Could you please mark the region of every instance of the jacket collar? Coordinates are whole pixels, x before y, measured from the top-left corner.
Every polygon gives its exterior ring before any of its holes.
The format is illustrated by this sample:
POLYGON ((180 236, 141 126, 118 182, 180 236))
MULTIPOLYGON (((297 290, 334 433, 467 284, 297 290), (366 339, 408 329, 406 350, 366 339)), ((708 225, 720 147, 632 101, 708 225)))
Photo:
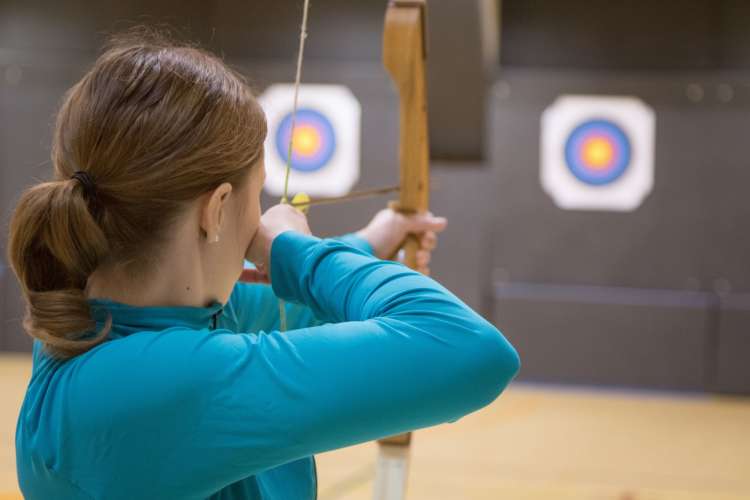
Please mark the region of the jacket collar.
POLYGON ((217 302, 207 307, 176 306, 142 307, 120 303, 106 299, 90 299, 89 301, 98 331, 103 327, 109 314, 112 319, 112 326, 111 335, 119 337, 142 331, 158 331, 175 327, 191 329, 211 329, 216 327, 216 322, 223 310, 223 305, 217 302))

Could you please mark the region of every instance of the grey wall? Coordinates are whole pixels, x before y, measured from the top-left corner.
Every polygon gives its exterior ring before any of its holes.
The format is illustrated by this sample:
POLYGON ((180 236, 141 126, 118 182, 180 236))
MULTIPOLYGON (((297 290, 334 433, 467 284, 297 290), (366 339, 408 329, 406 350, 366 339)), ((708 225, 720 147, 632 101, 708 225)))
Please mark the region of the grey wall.
POLYGON ((747 29, 750 5, 746 0, 637 0, 602 2, 595 0, 502 0, 503 7, 502 54, 503 64, 515 67, 523 66, 540 68, 614 70, 692 70, 747 69, 750 62, 750 33, 747 29))
POLYGON ((522 376, 532 380, 595 383, 723 392, 750 392, 750 329, 747 294, 750 278, 746 263, 750 242, 745 226, 748 219, 746 140, 750 99, 750 6, 741 0, 640 0, 602 3, 589 0, 541 1, 503 0, 501 68, 490 99, 491 115, 487 138, 497 191, 507 194, 498 198, 491 249, 493 277, 486 280, 486 310, 513 335, 525 361, 522 376), (627 214, 558 210, 540 188, 538 169, 540 114, 558 95, 565 94, 637 95, 657 111, 655 189, 638 210, 627 214))
MULTIPOLYGON (((472 34, 477 13, 449 22, 460 11, 453 2, 431 2, 431 132, 441 160, 433 161, 433 209, 451 221, 434 257, 433 275, 496 323, 521 351, 525 380, 750 393, 750 335, 750 278, 745 261, 750 245, 744 226, 750 207, 745 150, 750 84, 745 62, 750 46, 737 28, 743 15, 742 2, 686 2, 670 32, 668 3, 639 1, 640 17, 615 6, 613 11, 592 8, 602 3, 504 0, 503 65, 485 91, 478 46, 472 34), (542 110, 561 93, 629 94, 639 96, 655 108, 657 116, 656 186, 642 207, 632 214, 559 211, 542 191, 538 179, 539 120, 542 110), (444 161, 484 157, 483 162, 444 161), (685 40, 693 40, 693 50, 682 50, 685 40), (695 36, 685 38, 685 24, 695 36), (617 28, 617 18, 630 28, 617 28), (654 22, 636 23, 645 16, 654 22), (634 36, 608 36, 610 32, 634 36)), ((225 2, 97 3, 93 10, 90 2, 5 2, 0 5, 0 203, 3 224, 21 189, 48 173, 50 127, 59 97, 93 60, 104 31, 146 12, 148 22, 165 21, 182 27, 248 74, 256 87, 292 78, 296 31, 299 20, 298 2, 225 2)), ((363 105, 361 188, 392 184, 397 177, 397 101, 379 58, 383 2, 319 1, 315 2, 304 81, 347 84, 363 105)), ((344 206, 316 207, 310 216, 313 230, 326 236, 360 227, 386 200, 372 199, 344 206)), ((20 328, 21 305, 15 281, 5 272, 2 279, 0 349, 25 350, 30 345, 20 328)))
POLYGON ((748 313, 750 236, 746 230, 750 207, 745 137, 750 124, 750 76, 732 73, 710 72, 655 74, 640 72, 604 72, 516 69, 502 71, 491 98, 490 155, 496 191, 500 193, 494 204, 490 302, 496 322, 512 333, 525 361, 523 376, 533 380, 605 383, 692 390, 750 391, 748 313), (539 130, 541 113, 559 94, 636 95, 652 106, 657 114, 655 188, 639 209, 629 213, 560 210, 542 190, 539 180, 539 130), (718 91, 720 87, 733 89, 731 100, 718 91), (703 96, 699 99, 688 89, 702 88, 703 96))

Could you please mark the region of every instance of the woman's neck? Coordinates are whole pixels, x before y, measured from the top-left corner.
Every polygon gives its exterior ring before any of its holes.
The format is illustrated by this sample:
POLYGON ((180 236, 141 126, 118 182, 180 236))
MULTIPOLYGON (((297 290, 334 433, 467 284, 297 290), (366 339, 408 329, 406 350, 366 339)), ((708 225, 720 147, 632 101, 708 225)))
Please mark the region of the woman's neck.
POLYGON ((89 278, 87 285, 87 294, 89 298, 105 298, 113 301, 136 306, 194 306, 203 307, 215 301, 215 298, 209 297, 204 280, 199 252, 183 248, 177 251, 171 248, 159 253, 166 257, 155 259, 140 272, 134 272, 130 267, 116 264, 100 266, 89 278))

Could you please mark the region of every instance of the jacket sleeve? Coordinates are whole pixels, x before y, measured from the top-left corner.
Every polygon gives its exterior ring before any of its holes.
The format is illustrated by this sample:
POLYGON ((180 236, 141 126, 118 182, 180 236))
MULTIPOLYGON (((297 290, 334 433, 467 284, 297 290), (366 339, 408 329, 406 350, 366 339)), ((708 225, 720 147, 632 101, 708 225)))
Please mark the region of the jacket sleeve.
MULTIPOLYGON (((271 331, 280 329, 279 300, 273 291, 270 285, 237 282, 226 308, 225 312, 231 324, 226 326, 239 332, 271 331)), ((315 317, 311 309, 304 304, 283 302, 287 317, 287 329, 296 329, 320 325, 322 321, 315 317)), ((369 255, 373 255, 373 249, 367 241, 354 233, 350 233, 331 239, 344 243, 369 255)))
POLYGON ((271 265, 274 292, 286 301, 306 305, 325 325, 282 332, 274 331, 244 334, 216 331, 195 352, 194 371, 205 372, 205 393, 212 396, 190 445, 226 472, 249 475, 312 454, 457 419, 492 402, 520 369, 518 355, 501 333, 438 283, 397 263, 378 260, 349 245, 286 232, 273 242, 271 265))
POLYGON ((323 325, 280 332, 273 330, 242 334, 231 330, 196 330, 177 325, 156 331, 141 331, 98 346, 87 353, 64 362, 44 358, 35 369, 36 398, 25 403, 17 434, 20 453, 31 457, 30 465, 69 479, 70 484, 85 492, 107 492, 106 499, 206 498, 226 486, 247 477, 312 454, 457 419, 495 400, 519 368, 518 356, 503 335, 436 282, 397 263, 379 260, 351 245, 286 232, 273 242, 271 264, 274 292, 289 303, 304 304, 323 325))

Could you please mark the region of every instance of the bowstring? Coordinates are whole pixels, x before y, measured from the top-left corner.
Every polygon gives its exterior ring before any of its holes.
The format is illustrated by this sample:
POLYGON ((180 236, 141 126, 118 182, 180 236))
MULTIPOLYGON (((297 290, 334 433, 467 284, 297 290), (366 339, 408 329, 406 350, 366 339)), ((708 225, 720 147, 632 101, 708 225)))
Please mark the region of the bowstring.
MULTIPOLYGON (((293 145, 298 107, 299 92, 301 81, 302 65, 304 54, 305 43, 307 36, 307 26, 309 7, 309 0, 304 0, 302 21, 300 29, 298 55, 297 60, 294 87, 294 93, 290 133, 286 160, 284 186, 282 197, 280 203, 285 204, 289 203, 288 196, 288 192, 293 150, 293 145)), ((287 327, 287 320, 285 302, 279 298, 280 331, 286 331, 287 327)))

